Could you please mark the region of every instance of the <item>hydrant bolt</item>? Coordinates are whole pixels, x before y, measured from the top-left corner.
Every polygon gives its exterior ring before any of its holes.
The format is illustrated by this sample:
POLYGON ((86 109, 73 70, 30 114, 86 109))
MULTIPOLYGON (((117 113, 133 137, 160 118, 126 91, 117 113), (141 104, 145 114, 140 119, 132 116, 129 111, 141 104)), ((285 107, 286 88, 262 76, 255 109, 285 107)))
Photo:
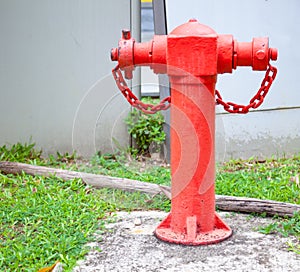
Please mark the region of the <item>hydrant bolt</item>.
POLYGON ((256 57, 260 60, 264 59, 265 57, 265 52, 262 50, 258 50, 256 53, 256 57))

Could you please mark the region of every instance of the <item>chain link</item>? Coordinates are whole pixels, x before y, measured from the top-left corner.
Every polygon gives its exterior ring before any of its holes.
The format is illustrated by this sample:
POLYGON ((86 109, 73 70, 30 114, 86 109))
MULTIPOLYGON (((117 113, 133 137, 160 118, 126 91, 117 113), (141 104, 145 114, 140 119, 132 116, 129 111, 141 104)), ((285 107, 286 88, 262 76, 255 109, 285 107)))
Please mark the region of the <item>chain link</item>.
MULTIPOLYGON (((248 105, 241 105, 231 102, 225 102, 222 98, 218 90, 215 91, 216 101, 216 105, 222 105, 227 112, 232 113, 244 114, 248 113, 250 108, 254 109, 259 107, 263 102, 272 84, 276 77, 277 73, 277 69, 270 64, 268 64, 268 68, 265 75, 260 87, 258 91, 250 101, 248 105)), ((145 113, 150 114, 154 114, 161 110, 166 110, 170 107, 171 103, 171 96, 167 97, 160 101, 160 103, 156 105, 148 104, 144 103, 137 98, 128 87, 120 69, 118 64, 112 71, 114 78, 119 89, 130 104, 131 105, 145 113)))
POLYGON ((160 101, 160 103, 156 105, 148 104, 144 103, 137 98, 132 92, 127 85, 125 80, 119 67, 119 65, 117 65, 112 71, 114 78, 119 89, 130 104, 131 105, 136 108, 147 114, 154 114, 159 111, 163 110, 167 110, 170 106, 171 100, 171 96, 167 97, 160 101))
POLYGON ((268 64, 268 68, 265 75, 260 87, 258 91, 250 101, 248 105, 242 105, 236 104, 232 102, 225 102, 222 98, 218 90, 215 91, 216 99, 216 104, 218 105, 222 105, 227 112, 231 113, 235 113, 244 114, 248 113, 250 108, 254 109, 259 107, 263 102, 277 74, 277 68, 274 67, 270 64, 268 64))

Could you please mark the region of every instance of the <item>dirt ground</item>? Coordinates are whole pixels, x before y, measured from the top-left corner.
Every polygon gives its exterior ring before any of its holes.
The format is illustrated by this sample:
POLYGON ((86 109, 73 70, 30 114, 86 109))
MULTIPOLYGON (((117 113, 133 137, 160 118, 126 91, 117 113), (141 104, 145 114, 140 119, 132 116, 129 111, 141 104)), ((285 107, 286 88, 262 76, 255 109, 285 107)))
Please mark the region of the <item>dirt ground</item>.
POLYGON ((107 225, 108 232, 102 235, 96 235, 96 242, 89 244, 93 248, 100 248, 101 251, 91 249, 85 259, 78 262, 78 266, 74 268, 74 272, 88 271, 92 272, 128 272, 156 272, 165 271, 169 272, 216 271, 220 272, 225 271, 246 271, 279 272, 300 271, 300 255, 290 252, 286 244, 291 238, 284 238, 279 235, 265 235, 258 232, 257 228, 271 223, 273 219, 256 217, 243 214, 219 212, 220 217, 234 230, 232 237, 218 244, 203 246, 185 246, 166 243, 159 240, 153 235, 153 231, 167 214, 163 212, 153 211, 141 211, 129 213, 123 212, 118 213, 115 222, 107 225))

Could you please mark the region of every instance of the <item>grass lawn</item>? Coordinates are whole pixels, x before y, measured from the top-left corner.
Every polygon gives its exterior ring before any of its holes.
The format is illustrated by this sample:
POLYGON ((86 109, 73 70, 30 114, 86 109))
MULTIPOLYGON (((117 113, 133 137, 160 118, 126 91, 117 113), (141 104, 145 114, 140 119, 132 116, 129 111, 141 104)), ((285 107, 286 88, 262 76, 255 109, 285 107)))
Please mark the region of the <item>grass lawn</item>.
MULTIPOLYGON (((168 211, 170 207, 170 201, 163 196, 152 197, 139 193, 130 193, 107 189, 95 190, 86 186, 78 179, 67 181, 54 177, 46 178, 38 176, 34 177, 24 174, 15 176, 0 174, 0 198, 1 202, 0 211, 0 270, 7 271, 36 271, 41 268, 52 264, 59 259, 64 265, 65 271, 70 271, 78 259, 82 258, 88 249, 84 245, 93 238, 92 234, 96 231, 100 232, 105 231, 105 221, 113 219, 113 213, 118 210, 157 209, 168 211)), ((268 199, 300 204, 300 188, 299 179, 300 155, 292 158, 269 159, 265 161, 257 161, 253 159, 245 161, 231 161, 217 167, 216 193, 220 194, 268 199)), ((112 155, 94 156, 89 162, 81 161, 73 154, 59 154, 43 159, 40 151, 35 149, 33 144, 16 144, 12 146, 0 146, 0 160, 14 161, 62 168, 141 180, 143 181, 169 185, 170 181, 170 170, 168 166, 154 165, 147 163, 137 163, 126 155, 116 156, 112 155)), ((292 219, 280 218, 277 222, 260 231, 266 233, 278 232, 285 236, 294 235, 300 239, 300 217, 297 213, 292 219)), ((290 244, 290 249, 300 253, 300 244, 290 244)))

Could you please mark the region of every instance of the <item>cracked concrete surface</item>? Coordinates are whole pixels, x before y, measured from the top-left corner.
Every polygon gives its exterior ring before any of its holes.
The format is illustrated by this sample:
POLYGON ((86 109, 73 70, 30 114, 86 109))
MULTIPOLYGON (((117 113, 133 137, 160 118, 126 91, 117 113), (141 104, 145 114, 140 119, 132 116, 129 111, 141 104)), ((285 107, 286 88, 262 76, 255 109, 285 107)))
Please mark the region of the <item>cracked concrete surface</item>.
POLYGON ((125 271, 138 272, 156 272, 165 271, 169 272, 212 271, 235 271, 288 272, 300 271, 300 256, 288 250, 286 243, 290 238, 284 238, 279 235, 265 235, 258 232, 256 228, 273 222, 270 218, 255 217, 243 214, 219 212, 219 216, 232 228, 234 232, 232 237, 218 244, 203 246, 185 246, 166 243, 159 240, 153 235, 153 231, 162 220, 166 217, 167 213, 156 211, 138 211, 129 213, 123 212, 118 213, 115 222, 107 225, 107 232, 102 235, 96 235, 96 242, 89 244, 92 248, 84 260, 79 261, 73 271, 105 272, 112 271, 121 272, 125 271), (93 246, 102 250, 94 250, 93 246))

